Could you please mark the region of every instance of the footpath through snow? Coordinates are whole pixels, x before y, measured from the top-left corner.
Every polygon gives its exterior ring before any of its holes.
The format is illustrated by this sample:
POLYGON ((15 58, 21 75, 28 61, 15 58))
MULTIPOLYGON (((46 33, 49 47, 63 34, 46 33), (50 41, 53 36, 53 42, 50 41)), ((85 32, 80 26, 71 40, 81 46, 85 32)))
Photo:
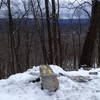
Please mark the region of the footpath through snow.
POLYGON ((98 69, 92 69, 91 71, 95 72, 95 71, 99 73, 96 75, 89 75, 89 71, 86 71, 81 69, 78 71, 65 72, 64 70, 57 66, 51 65, 50 67, 52 68, 54 72, 58 75, 59 85, 60 85, 58 90, 56 92, 52 93, 50 93, 46 90, 41 90, 41 82, 32 83, 32 80, 37 79, 35 78, 39 77, 39 66, 37 67, 34 66, 32 69, 30 69, 23 73, 16 74, 11 76, 7 79, 4 79, 0 80, 0 100, 100 100, 100 68, 98 69), (91 80, 87 80, 86 82, 80 82, 76 80, 72 80, 74 79, 70 78, 74 76, 80 76, 87 77, 91 80))

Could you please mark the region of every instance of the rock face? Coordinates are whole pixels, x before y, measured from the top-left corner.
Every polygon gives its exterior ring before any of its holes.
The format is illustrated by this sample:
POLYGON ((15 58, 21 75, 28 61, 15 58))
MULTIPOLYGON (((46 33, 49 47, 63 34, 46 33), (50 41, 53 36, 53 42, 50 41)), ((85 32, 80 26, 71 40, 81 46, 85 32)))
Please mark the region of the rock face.
POLYGON ((41 81, 42 87, 43 89, 47 89, 49 92, 53 92, 57 90, 59 87, 59 82, 56 75, 51 68, 47 65, 41 65, 40 67, 40 71, 41 81))

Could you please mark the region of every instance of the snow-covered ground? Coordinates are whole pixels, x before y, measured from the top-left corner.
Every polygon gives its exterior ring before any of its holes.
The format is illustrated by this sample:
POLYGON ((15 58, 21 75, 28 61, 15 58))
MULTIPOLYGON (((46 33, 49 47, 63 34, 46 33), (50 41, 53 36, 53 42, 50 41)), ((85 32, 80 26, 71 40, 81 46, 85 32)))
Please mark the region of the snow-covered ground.
POLYGON ((52 65, 50 66, 56 74, 58 74, 59 85, 60 85, 58 90, 56 92, 52 93, 50 93, 46 90, 41 90, 41 82, 32 83, 32 80, 37 78, 38 76, 39 78, 39 65, 38 67, 34 67, 23 73, 16 74, 11 76, 7 79, 4 79, 0 80, 0 100, 100 100, 100 69, 93 69, 90 71, 96 72, 94 71, 98 72, 98 75, 89 75, 89 71, 86 71, 81 69, 78 71, 65 72, 64 70, 57 66, 52 65), (80 82, 73 80, 67 77, 71 76, 83 76, 92 79, 86 82, 80 82))

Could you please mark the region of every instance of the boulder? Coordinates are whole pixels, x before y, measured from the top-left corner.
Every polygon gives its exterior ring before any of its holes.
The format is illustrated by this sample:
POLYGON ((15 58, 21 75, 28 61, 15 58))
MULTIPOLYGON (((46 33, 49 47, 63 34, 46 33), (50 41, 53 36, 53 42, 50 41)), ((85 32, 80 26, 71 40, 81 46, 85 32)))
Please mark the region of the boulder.
POLYGON ((42 89, 46 89, 50 92, 52 92, 56 91, 59 87, 59 82, 57 78, 57 76, 49 66, 50 65, 41 65, 40 67, 40 71, 41 83, 42 89))

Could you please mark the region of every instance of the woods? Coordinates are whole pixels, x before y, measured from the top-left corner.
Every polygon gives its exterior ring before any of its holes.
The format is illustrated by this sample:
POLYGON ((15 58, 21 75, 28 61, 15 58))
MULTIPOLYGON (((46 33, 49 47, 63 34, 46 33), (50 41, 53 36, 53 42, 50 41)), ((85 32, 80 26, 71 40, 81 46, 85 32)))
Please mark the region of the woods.
POLYGON ((22 0, 18 1, 8 0, 1 0, 0 3, 0 57, 0 74, 1 74, 0 78, 5 78, 12 74, 22 72, 34 65, 48 64, 61 66, 64 70, 77 70, 82 67, 84 68, 93 67, 97 67, 93 65, 95 65, 99 66, 100 64, 100 12, 100 1, 96 0, 91 1, 86 1, 84 0, 80 2, 77 0, 73 1, 75 2, 70 1, 70 0, 63 3, 59 0, 22 0))

